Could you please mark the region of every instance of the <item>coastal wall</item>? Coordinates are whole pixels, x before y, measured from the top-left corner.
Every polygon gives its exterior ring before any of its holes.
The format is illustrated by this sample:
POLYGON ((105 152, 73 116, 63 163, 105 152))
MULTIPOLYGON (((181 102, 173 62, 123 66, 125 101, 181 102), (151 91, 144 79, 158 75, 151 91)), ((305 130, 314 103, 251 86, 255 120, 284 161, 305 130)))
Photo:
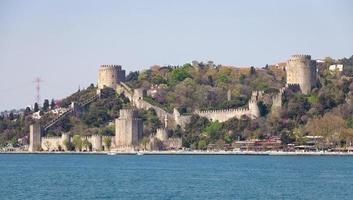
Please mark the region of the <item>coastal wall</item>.
POLYGON ((141 146, 140 144, 140 148, 148 150, 172 150, 176 150, 182 148, 182 139, 180 138, 169 138, 168 133, 168 129, 164 128, 161 128, 156 130, 156 134, 151 136, 150 136, 148 145, 144 146, 143 145, 141 146))
MULTIPOLYGON (((50 137, 41 137, 41 142, 40 146, 41 150, 46 151, 66 151, 68 150, 65 144, 67 142, 72 142, 72 137, 65 133, 60 136, 50 137)), ((109 150, 107 149, 115 148, 115 137, 113 136, 109 136, 94 135, 90 136, 85 136, 81 137, 81 141, 87 140, 91 145, 92 149, 85 149, 83 150, 90 151, 88 150, 96 151, 109 150), (110 138, 111 140, 111 146, 108 148, 104 142, 104 138, 110 138)))

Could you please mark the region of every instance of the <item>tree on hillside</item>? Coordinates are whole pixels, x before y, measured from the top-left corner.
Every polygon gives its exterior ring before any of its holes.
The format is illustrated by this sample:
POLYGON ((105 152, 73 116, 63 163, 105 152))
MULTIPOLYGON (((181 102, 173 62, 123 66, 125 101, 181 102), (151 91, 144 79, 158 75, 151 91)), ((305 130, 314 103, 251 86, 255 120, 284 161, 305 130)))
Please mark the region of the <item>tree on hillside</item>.
POLYGON ((250 75, 255 75, 256 74, 256 70, 254 66, 251 66, 250 69, 250 75))
POLYGON ((26 110, 25 108, 24 114, 25 116, 31 113, 31 111, 30 107, 26 107, 26 110))
POLYGON ((34 104, 34 112, 38 112, 39 110, 39 106, 37 102, 34 104))
POLYGON ((347 129, 347 124, 345 120, 341 117, 332 113, 328 113, 321 117, 317 117, 310 119, 309 120, 305 127, 307 131, 308 131, 310 135, 318 136, 322 136, 327 144, 338 144, 340 139, 342 139, 343 133, 349 133, 345 130, 347 129))
POLYGON ((45 99, 43 105, 43 111, 48 111, 49 107, 49 100, 47 99, 45 99))
POLYGON ((50 109, 54 109, 56 105, 54 99, 52 99, 50 105, 50 109))

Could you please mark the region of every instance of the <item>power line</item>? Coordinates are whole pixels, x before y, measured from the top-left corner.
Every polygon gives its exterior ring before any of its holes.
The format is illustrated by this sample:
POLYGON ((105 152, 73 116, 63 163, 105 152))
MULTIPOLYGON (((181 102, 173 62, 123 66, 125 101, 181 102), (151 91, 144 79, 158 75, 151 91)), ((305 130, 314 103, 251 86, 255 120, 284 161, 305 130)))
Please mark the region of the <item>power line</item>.
POLYGON ((40 102, 40 83, 44 81, 39 77, 38 77, 32 82, 36 84, 35 88, 36 90, 35 98, 35 102, 39 104, 40 102))

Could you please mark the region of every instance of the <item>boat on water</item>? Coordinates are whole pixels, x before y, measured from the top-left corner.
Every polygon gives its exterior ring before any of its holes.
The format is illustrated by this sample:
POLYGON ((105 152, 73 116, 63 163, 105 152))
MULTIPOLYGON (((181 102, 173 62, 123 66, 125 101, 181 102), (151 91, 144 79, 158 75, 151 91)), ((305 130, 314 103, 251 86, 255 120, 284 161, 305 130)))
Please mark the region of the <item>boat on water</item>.
POLYGON ((114 152, 108 152, 107 155, 116 155, 118 153, 114 152))
POLYGON ((137 152, 136 155, 140 156, 145 155, 141 152, 137 152))

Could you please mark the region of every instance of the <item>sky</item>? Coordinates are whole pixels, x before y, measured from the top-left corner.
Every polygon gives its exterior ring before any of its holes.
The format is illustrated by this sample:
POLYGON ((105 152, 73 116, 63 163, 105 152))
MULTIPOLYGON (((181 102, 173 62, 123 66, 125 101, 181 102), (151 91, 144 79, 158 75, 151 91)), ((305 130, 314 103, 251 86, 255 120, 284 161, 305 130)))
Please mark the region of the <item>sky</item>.
POLYGON ((97 82, 97 75, 100 64, 121 64, 127 72, 145 69, 154 64, 165 65, 181 65, 193 60, 206 61, 211 60, 218 64, 224 64, 261 66, 286 60, 291 54, 310 54, 314 58, 323 58, 327 56, 335 58, 350 57, 353 53, 353 0, 300 0, 292 1, 270 0, 251 0, 237 1, 215 0, 211 1, 203 0, 151 0, 147 1, 127 0, 116 1, 100 0, 93 1, 85 0, 62 0, 58 1, 36 0, 0 0, 0 111, 23 108, 34 103, 36 93, 34 81, 39 76, 42 80, 40 93, 42 102, 46 99, 61 99, 82 88, 97 82))

